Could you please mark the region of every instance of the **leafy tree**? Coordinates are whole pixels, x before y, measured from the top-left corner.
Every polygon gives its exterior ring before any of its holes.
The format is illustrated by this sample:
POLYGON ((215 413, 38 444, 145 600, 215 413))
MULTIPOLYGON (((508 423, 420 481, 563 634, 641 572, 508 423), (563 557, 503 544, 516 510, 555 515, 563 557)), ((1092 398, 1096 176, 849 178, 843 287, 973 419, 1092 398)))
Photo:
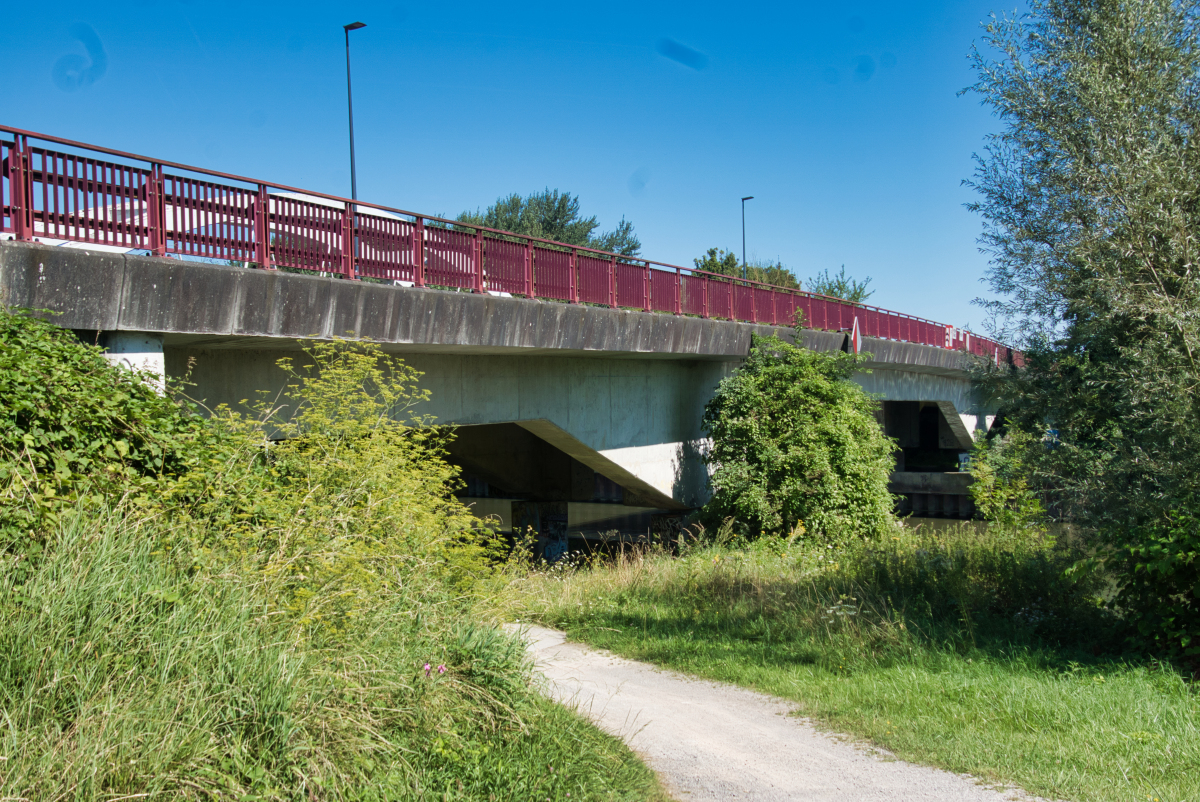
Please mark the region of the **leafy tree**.
POLYGON ((851 355, 818 353, 794 346, 776 337, 754 338, 748 359, 733 375, 723 380, 705 410, 703 422, 714 443, 707 459, 712 469, 713 496, 705 511, 711 522, 734 517, 749 535, 803 533, 833 539, 877 535, 893 523, 893 499, 886 488, 894 463, 894 442, 883 434, 874 416, 876 402, 849 379, 859 360, 851 355))
POLYGON ((693 260, 696 269, 722 275, 741 277, 740 261, 735 253, 714 247, 707 250, 704 256, 693 260))
POLYGON ((491 228, 632 256, 640 252, 641 244, 630 222, 623 218, 611 232, 596 232, 599 225, 596 216, 581 218, 579 200, 576 195, 548 189, 523 197, 515 193, 499 199, 485 211, 463 212, 456 219, 461 222, 491 228))
MULTIPOLYGON (((789 288, 800 289, 800 281, 781 262, 773 263, 769 261, 754 260, 746 266, 746 277, 751 280, 789 288)), ((703 257, 693 260, 696 269, 718 274, 736 277, 742 277, 742 267, 735 253, 716 248, 710 248, 703 257)))
POLYGON ((1005 403, 1010 423, 1040 440, 1048 428, 1055 430, 1042 448, 1030 450, 1030 478, 1060 512, 1096 534, 1101 558, 1118 576, 1120 602, 1147 638, 1169 649, 1200 656, 1200 474, 1200 366, 1200 280, 1195 265, 1200 216, 1200 49, 1197 45, 1198 4, 1193 0, 1033 0, 1026 18, 991 20, 984 40, 995 52, 974 52, 979 81, 972 87, 1006 124, 979 157, 973 185, 983 197, 972 207, 984 217, 983 244, 993 257, 987 278, 998 299, 983 304, 993 313, 998 334, 1024 346, 1026 365, 1017 372, 995 369, 981 378, 984 390, 1005 403))
POLYGON ((874 290, 868 290, 868 286, 872 279, 868 276, 860 282, 846 275, 844 264, 837 275, 831 273, 828 269, 811 277, 807 282, 809 292, 830 297, 837 298, 856 304, 863 303, 873 294, 874 290))

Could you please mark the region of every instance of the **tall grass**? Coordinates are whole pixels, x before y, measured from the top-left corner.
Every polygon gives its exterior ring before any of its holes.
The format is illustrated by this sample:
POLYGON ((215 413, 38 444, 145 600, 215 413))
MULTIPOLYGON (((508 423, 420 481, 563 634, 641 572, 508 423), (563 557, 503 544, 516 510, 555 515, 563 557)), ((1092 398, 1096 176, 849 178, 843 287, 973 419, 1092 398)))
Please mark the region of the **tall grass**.
POLYGON ((494 536, 454 496, 459 472, 444 459, 448 433, 413 411, 429 394, 418 386, 419 373, 371 344, 339 341, 314 345, 303 368, 281 359, 288 381, 286 398, 254 404, 250 418, 221 407, 204 416, 180 395, 161 395, 64 331, 27 315, 0 312, 0 597, 0 800, 236 799, 241 800, 647 799, 659 796, 657 781, 624 745, 538 695, 522 644, 481 621, 473 598, 494 574, 494 536))
POLYGON ((891 540, 837 548, 764 539, 749 547, 696 546, 675 557, 666 553, 633 553, 586 571, 546 573, 513 585, 505 599, 507 615, 536 618, 564 629, 573 637, 627 656, 792 698, 807 716, 885 747, 899 756, 1022 786, 1047 797, 1077 800, 1200 800, 1200 702, 1195 685, 1171 667, 1124 653, 1121 624, 1099 605, 1103 577, 1064 574, 1078 554, 1037 534, 1010 529, 980 530, 963 526, 940 532, 897 533, 891 540))
POLYGON ((51 540, 48 556, 20 587, 8 571, 0 581, 0 798, 44 801, 137 798, 275 800, 526 799, 645 799, 659 796, 655 778, 624 746, 536 694, 522 644, 474 618, 441 584, 416 572, 374 606, 361 609, 351 629, 336 636, 315 634, 269 603, 279 592, 268 575, 236 569, 183 572, 161 553, 165 524, 117 511, 69 519, 51 540))

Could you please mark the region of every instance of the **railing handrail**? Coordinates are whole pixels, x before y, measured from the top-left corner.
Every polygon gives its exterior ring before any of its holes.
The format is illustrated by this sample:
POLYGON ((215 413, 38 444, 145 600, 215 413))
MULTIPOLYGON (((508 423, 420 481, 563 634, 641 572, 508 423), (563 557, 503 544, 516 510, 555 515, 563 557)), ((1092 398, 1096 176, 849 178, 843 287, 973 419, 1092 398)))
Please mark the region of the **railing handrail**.
POLYGON ((93 153, 100 153, 126 160, 144 162, 150 166, 151 171, 169 168, 195 174, 254 186, 265 192, 265 188, 324 200, 344 206, 348 213, 355 215, 363 208, 412 218, 412 222, 435 223, 448 228, 467 229, 474 232, 516 239, 534 246, 543 245, 578 254, 592 255, 625 264, 643 266, 647 269, 662 268, 661 272, 698 277, 750 288, 794 295, 838 304, 963 333, 996 347, 1007 348, 987 338, 947 324, 881 307, 745 278, 628 255, 489 227, 337 195, 143 155, 14 127, 0 125, 0 132, 11 134, 18 141, 23 137, 93 153))

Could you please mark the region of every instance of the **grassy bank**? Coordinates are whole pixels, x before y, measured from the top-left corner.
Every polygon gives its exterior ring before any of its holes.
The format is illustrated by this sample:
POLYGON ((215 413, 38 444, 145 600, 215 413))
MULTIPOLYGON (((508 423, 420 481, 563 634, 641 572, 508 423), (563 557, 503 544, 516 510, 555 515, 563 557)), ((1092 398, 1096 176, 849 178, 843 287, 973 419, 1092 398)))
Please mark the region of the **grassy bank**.
POLYGON ((165 536, 160 523, 128 518, 121 512, 72 519, 50 544, 50 556, 18 587, 10 573, 0 580, 0 798, 38 800, 134 798, 274 800, 397 800, 656 799, 659 793, 654 776, 619 742, 535 693, 522 644, 475 620, 467 604, 420 576, 360 611, 351 629, 337 638, 303 632, 268 602, 279 590, 269 578, 234 569, 181 575, 159 552, 165 536))
POLYGON ((939 532, 899 532, 885 543, 838 548, 796 545, 769 538, 747 548, 693 547, 676 557, 665 554, 633 555, 594 569, 550 572, 514 584, 505 601, 508 616, 536 618, 594 646, 701 676, 741 684, 797 701, 800 711, 830 727, 869 740, 905 758, 1018 785, 1043 796, 1073 800, 1200 800, 1200 695, 1175 669, 1122 653, 1121 629, 1096 605, 1097 578, 1063 579, 1063 571, 1076 556, 1037 537, 961 527, 939 532))
POLYGON ((330 343, 313 346, 311 367, 279 363, 289 377, 286 398, 254 405, 250 416, 218 408, 205 415, 178 394, 163 394, 65 332, 31 316, 0 313, 0 800, 218 799, 310 802, 408 800, 639 800, 660 798, 657 780, 623 744, 539 695, 522 644, 482 620, 477 599, 498 579, 495 535, 454 497, 458 471, 444 459, 447 433, 411 410, 429 395, 418 387, 419 373, 367 344, 330 343))

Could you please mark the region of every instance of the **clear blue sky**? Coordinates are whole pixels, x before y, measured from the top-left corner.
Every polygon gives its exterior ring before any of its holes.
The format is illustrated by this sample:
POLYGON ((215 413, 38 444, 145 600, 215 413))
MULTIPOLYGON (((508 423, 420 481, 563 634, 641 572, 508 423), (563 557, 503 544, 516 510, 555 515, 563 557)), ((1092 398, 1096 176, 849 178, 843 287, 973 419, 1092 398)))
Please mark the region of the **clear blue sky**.
POLYGON ((935 0, 923 3, 406 3, 205 2, 15 3, 5 10, 0 46, 7 77, 2 123, 330 193, 349 194, 343 25, 359 19, 369 26, 352 34, 359 198, 445 216, 487 205, 503 194, 557 188, 575 193, 607 230, 623 215, 633 222, 648 258, 685 265, 710 246, 741 250, 740 196, 756 196, 746 205, 749 256, 780 260, 803 278, 827 267, 873 278, 875 304, 981 330, 982 313, 969 302, 981 293, 986 259, 976 248, 981 221, 962 207, 973 195, 961 182, 973 172, 972 155, 998 123, 974 96, 956 96, 973 78, 966 56, 986 16, 1007 7, 988 0, 935 0))

